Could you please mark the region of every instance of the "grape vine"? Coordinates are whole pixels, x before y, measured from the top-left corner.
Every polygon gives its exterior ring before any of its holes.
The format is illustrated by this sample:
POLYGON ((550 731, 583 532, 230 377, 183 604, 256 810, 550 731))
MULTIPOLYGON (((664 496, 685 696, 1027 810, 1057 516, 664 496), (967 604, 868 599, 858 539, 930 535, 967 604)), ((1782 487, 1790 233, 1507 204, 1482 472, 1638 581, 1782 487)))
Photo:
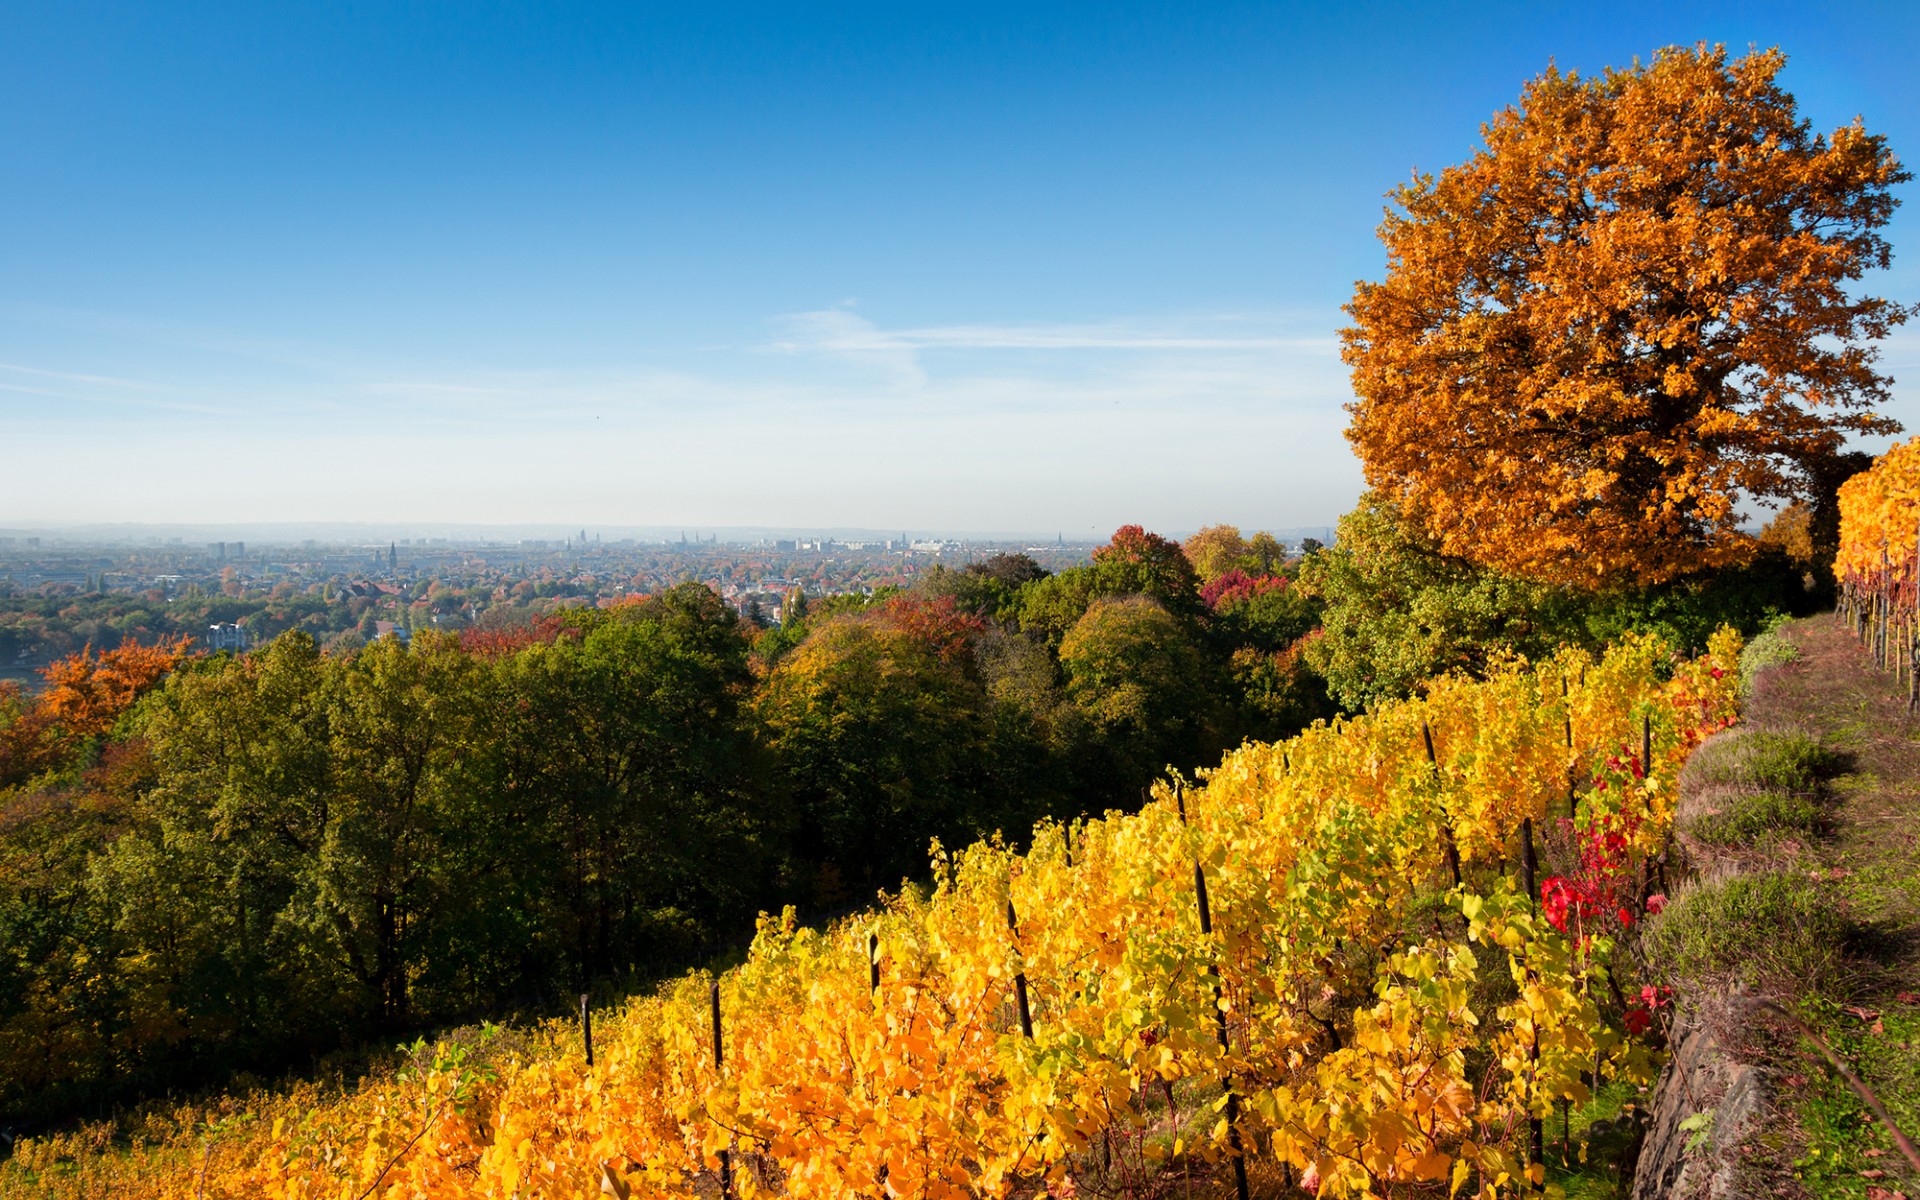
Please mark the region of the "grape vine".
POLYGON ((1835 616, 1867 644, 1880 668, 1908 681, 1910 710, 1920 709, 1920 595, 1916 582, 1920 577, 1920 438, 1894 447, 1877 459, 1871 468, 1852 477, 1839 488, 1840 546, 1834 567, 1840 591, 1835 616))
POLYGON ((1484 680, 1442 676, 1421 697, 1314 727, 1281 744, 1244 746, 1196 781, 1169 779, 1138 812, 1038 826, 1023 853, 997 840, 934 853, 935 881, 822 931, 766 916, 745 963, 717 978, 694 974, 597 1018, 591 1067, 572 1028, 556 1022, 478 1069, 463 1055, 420 1056, 411 1069, 338 1097, 270 1095, 129 1154, 94 1155, 61 1138, 23 1141, 7 1172, 160 1196, 338 1197, 711 1196, 723 1175, 740 1197, 956 1197, 1056 1195, 1116 1146, 1171 1160, 1264 1159, 1323 1197, 1360 1197, 1417 1188, 1484 1197, 1532 1194, 1544 1182, 1540 1122, 1607 1079, 1650 1080, 1656 997, 1633 986, 1616 945, 1650 904, 1680 766, 1693 747, 1736 715, 1738 638, 1724 630, 1701 659, 1677 663, 1660 641, 1629 637, 1598 658, 1569 649, 1540 664, 1506 663, 1484 680), (1148 1098, 1181 1084, 1206 1119, 1172 1128, 1148 1098), (1536 848, 1563 873, 1531 879, 1536 848))

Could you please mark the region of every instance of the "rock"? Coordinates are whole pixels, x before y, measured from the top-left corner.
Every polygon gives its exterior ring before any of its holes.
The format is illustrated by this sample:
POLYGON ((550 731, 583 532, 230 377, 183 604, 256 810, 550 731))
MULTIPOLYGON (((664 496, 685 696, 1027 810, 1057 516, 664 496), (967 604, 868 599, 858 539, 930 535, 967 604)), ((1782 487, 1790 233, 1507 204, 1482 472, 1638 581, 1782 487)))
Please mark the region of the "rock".
POLYGON ((1673 1040, 1676 1048, 1661 1075, 1652 1098, 1651 1123, 1636 1166, 1632 1200, 1740 1200, 1745 1195, 1738 1176, 1738 1147, 1765 1124, 1772 1102, 1766 1069, 1734 1059, 1721 1044, 1714 1029, 1726 1016, 1726 1005, 1718 1000, 1676 1023, 1673 1040), (1690 1152, 1686 1147, 1704 1133, 1690 1152), (1706 1114, 1705 1127, 1697 1119, 1706 1114))

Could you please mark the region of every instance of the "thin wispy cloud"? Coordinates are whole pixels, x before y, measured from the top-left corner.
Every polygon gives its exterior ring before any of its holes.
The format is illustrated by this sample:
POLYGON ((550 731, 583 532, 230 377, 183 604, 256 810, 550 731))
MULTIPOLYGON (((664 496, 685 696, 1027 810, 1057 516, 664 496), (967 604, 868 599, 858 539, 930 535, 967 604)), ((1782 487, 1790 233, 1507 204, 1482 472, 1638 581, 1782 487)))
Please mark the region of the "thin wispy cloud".
MULTIPOLYGON (((273 495, 273 516, 413 514, 440 519, 577 514, 586 519, 853 521, 883 519, 874 504, 915 526, 1018 528, 1039 518, 1035 506, 1099 533, 1121 519, 1157 519, 1170 526, 1242 513, 1253 502, 1291 520, 1332 517, 1300 506, 1314 495, 1352 491, 1350 459, 1338 436, 1346 380, 1331 337, 1302 335, 1303 320, 1248 315, 1109 319, 1075 323, 891 325, 844 305, 770 319, 765 334, 716 350, 705 342, 596 365, 534 365, 460 361, 374 361, 309 343, 297 363, 232 355, 230 346, 276 344, 240 333, 176 350, 152 379, 110 369, 155 330, 129 319, 115 337, 97 325, 87 343, 104 369, 11 357, 24 371, 0 372, 0 406, 28 463, 11 477, 16 503, 54 486, 53 464, 83 451, 116 478, 140 455, 217 457, 221 471, 169 482, 173 519, 218 513, 232 494, 273 495), (126 454, 98 444, 103 416, 126 454), (1167 470, 1172 462, 1207 463, 1206 472, 1167 470), (359 483, 342 491, 341 463, 359 483)), ((97 517, 132 501, 102 494, 97 517)))
MULTIPOLYGON (((0 393, 58 400, 67 405, 104 411, 109 415, 117 410, 134 409, 164 413, 230 417, 240 415, 239 409, 183 398, 169 398, 162 387, 126 380, 0 364, 0 372, 10 372, 36 379, 48 379, 73 385, 63 389, 0 381, 0 393)), ((36 406, 37 412, 12 414, 14 420, 24 420, 36 415, 42 419, 70 419, 72 413, 49 412, 42 406, 36 406)))
POLYGON ((917 348, 842 305, 829 309, 786 315, 773 322, 779 334, 763 348, 772 353, 830 357, 877 371, 896 384, 912 388, 924 385, 927 376, 919 361, 917 348))
POLYGON ((1257 351, 1338 355, 1338 341, 1331 336, 1304 336, 1270 332, 1224 332, 1222 326, 1276 326, 1279 321, 1241 315, 1195 318, 1177 322, 1120 321, 1078 324, 983 325, 973 324, 886 329, 856 313, 846 306, 787 315, 777 321, 780 332, 765 349, 786 353, 875 353, 923 349, 1024 350, 1257 351))
POLYGON ((75 383, 142 390, 160 390, 157 385, 143 381, 106 376, 44 369, 11 363, 0 363, 0 372, 75 383))
POLYGON ((712 416, 794 422, 872 414, 895 421, 946 414, 988 415, 1021 412, 1103 413, 1117 407, 1156 409, 1176 405, 1197 411, 1264 403, 1337 407, 1347 395, 1333 340, 1270 332, 1251 337, 1187 333, 1171 322, 1017 327, 962 326, 889 330, 844 306, 776 318, 774 336, 748 353, 713 357, 711 370, 652 366, 510 370, 441 367, 389 374, 351 384, 349 394, 387 407, 390 418, 444 421, 463 426, 596 420, 612 424, 695 425, 712 416))

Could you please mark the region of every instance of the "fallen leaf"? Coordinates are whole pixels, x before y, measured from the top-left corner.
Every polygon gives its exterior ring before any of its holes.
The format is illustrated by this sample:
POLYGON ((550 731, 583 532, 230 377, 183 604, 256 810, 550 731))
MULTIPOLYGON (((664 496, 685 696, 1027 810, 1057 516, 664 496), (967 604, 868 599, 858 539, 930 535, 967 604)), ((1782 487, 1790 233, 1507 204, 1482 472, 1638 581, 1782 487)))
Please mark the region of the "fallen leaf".
POLYGON ((1900 991, 1896 997, 1897 1001, 1904 1004, 1920 1004, 1920 993, 1909 991, 1900 991))
POLYGON ((1864 1021, 1872 1021, 1880 1016, 1879 1011, 1856 1006, 1847 1006, 1842 1010, 1864 1021))
POLYGON ((1875 1019, 1870 1027, 1871 1032, 1877 1035, 1884 1035, 1884 1028, 1883 1023, 1880 1019, 1875 1019))
POLYGON ((1886 1172, 1878 1169, 1869 1169, 1860 1172, 1861 1177, 1870 1180, 1877 1180, 1885 1177, 1886 1172))
POLYGON ((1864 1151, 1864 1156, 1871 1158, 1877 1158, 1886 1155, 1886 1150, 1879 1148, 1871 1148, 1864 1151))

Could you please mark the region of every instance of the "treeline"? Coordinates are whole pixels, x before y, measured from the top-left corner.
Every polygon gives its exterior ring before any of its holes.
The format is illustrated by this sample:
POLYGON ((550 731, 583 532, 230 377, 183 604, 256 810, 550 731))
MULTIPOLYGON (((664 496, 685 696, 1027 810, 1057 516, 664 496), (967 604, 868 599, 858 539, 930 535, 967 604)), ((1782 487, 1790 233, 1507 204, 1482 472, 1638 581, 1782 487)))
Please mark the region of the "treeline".
POLYGON ((1747 546, 1744 557, 1727 565, 1700 568, 1662 581, 1572 587, 1502 571, 1447 552, 1389 498, 1370 492, 1339 523, 1335 546, 1305 562, 1297 583, 1321 604, 1320 631, 1306 646, 1308 662, 1346 712, 1411 694, 1427 680, 1453 670, 1479 675, 1506 657, 1538 661, 1564 645, 1595 649, 1632 632, 1652 634, 1696 654, 1722 623, 1752 635, 1774 615, 1803 616, 1829 606, 1834 598, 1833 557, 1838 544, 1838 512, 1830 488, 1811 505, 1792 504, 1780 510, 1747 546))
POLYGON ((509 1012, 548 1011, 574 992, 633 988, 750 929, 756 911, 789 902, 818 913, 926 873, 929 838, 958 845, 1052 816, 1130 806, 1159 773, 1212 763, 1227 746, 1292 731, 1329 711, 1324 684, 1302 662, 1301 643, 1320 613, 1278 542, 1214 528, 1185 547, 1129 526, 1088 565, 1049 575, 1018 554, 931 574, 911 590, 790 605, 786 623, 768 630, 743 619, 698 583, 615 608, 572 608, 514 628, 381 639, 351 653, 327 653, 297 628, 247 656, 185 656, 179 644, 125 647, 60 663, 34 699, 0 686, 0 1114, 47 1119, 167 1087, 218 1082, 235 1070, 272 1071, 396 1031, 509 1012))
POLYGON ((322 640, 354 626, 362 613, 351 610, 347 597, 323 593, 322 589, 296 594, 286 587, 281 595, 232 596, 189 589, 186 594, 170 598, 158 590, 143 593, 97 592, 81 595, 39 595, 0 585, 0 665, 22 660, 44 662, 78 653, 90 646, 107 650, 128 642, 151 644, 171 637, 201 637, 212 623, 241 623, 264 640, 291 629, 301 629, 322 640))
POLYGON ((333 653, 296 628, 247 656, 186 657, 179 644, 134 645, 60 662, 32 700, 0 683, 0 1116, 54 1117, 155 1089, 304 1064, 338 1048, 483 1015, 550 1011, 581 990, 628 991, 738 938, 763 908, 826 913, 926 873, 930 838, 954 847, 1051 817, 1135 806, 1154 777, 1209 765, 1242 740, 1277 740, 1334 711, 1410 692, 1421 679, 1644 629, 1692 651, 1724 620, 1746 629, 1822 598, 1794 538, 1773 535, 1746 564, 1635 590, 1580 592, 1505 577, 1445 555, 1372 497, 1342 522, 1340 543, 1290 554, 1271 537, 1213 526, 1181 544, 1126 526, 1085 565, 1049 575, 1021 554, 929 573, 910 589, 809 601, 794 593, 777 628, 742 618, 699 583, 612 608, 574 607, 515 624, 392 638, 333 653))
POLYGON ((297 585, 283 582, 268 588, 246 588, 232 578, 211 591, 195 583, 171 596, 161 589, 47 595, 0 585, 0 666, 21 660, 46 662, 91 648, 111 648, 130 642, 145 644, 176 637, 201 637, 211 624, 238 624, 260 643, 297 629, 332 649, 351 649, 375 639, 382 619, 407 628, 505 627, 559 608, 593 603, 598 597, 585 585, 567 580, 523 579, 463 586, 435 579, 383 585, 364 581, 297 585))

